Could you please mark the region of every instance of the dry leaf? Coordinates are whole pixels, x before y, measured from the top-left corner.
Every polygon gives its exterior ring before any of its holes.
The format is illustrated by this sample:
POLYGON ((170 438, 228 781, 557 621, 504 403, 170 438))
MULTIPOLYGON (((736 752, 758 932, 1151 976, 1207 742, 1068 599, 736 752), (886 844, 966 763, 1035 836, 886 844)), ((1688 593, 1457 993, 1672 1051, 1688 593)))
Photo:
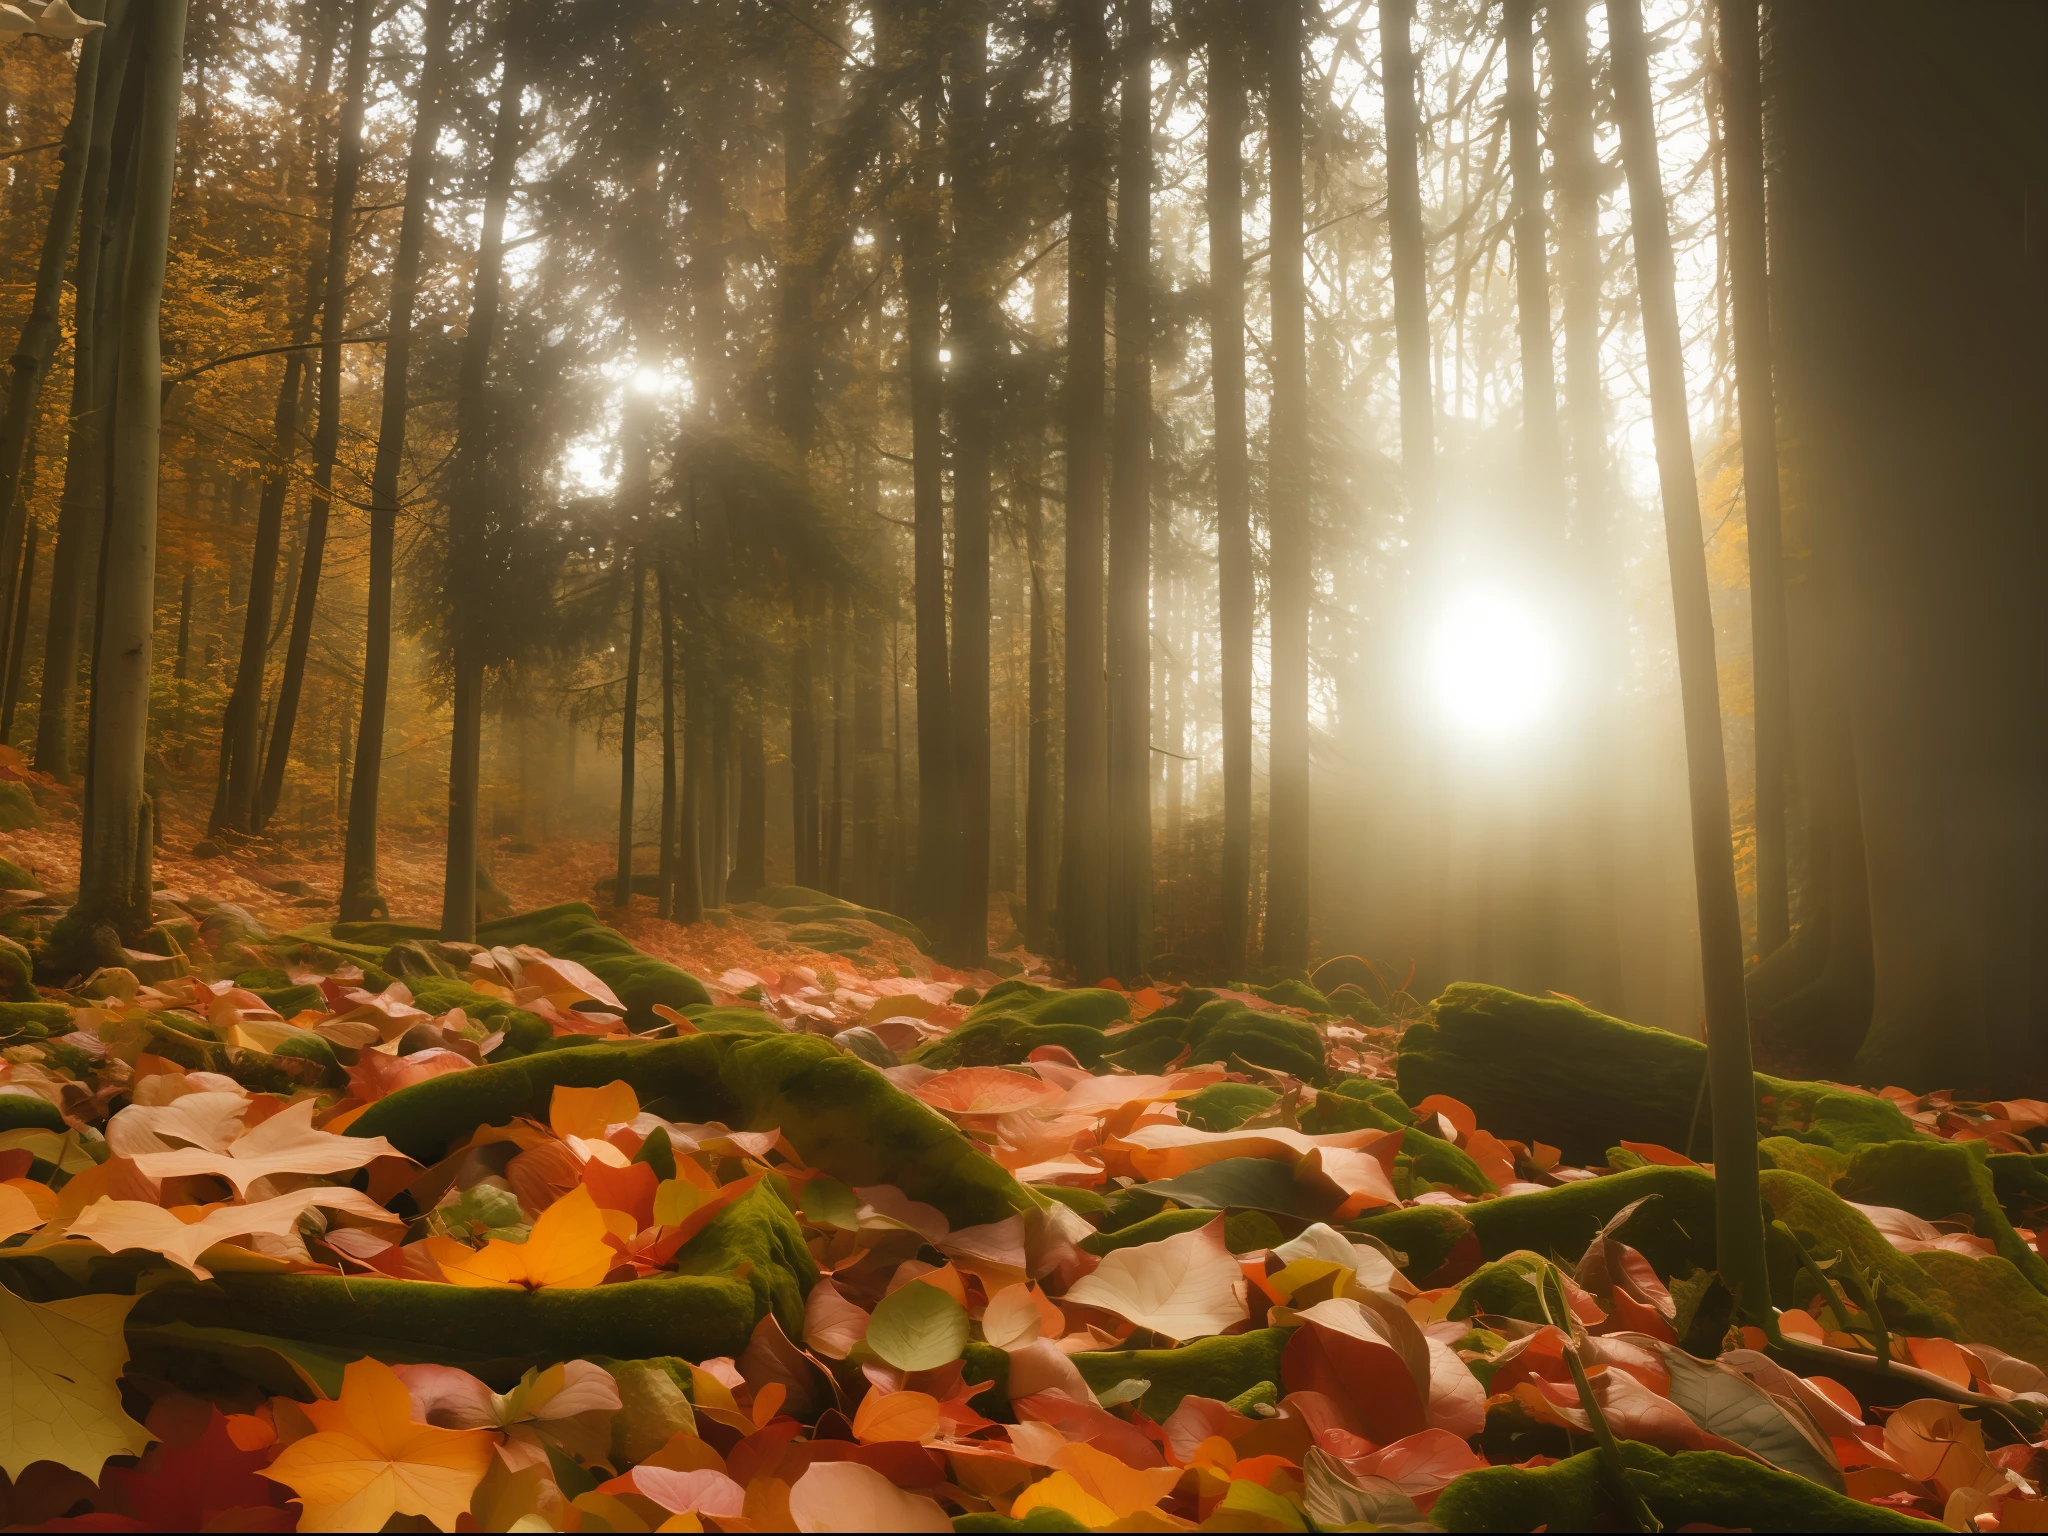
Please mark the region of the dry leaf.
POLYGON ((1109 1253, 1093 1273, 1076 1282, 1066 1293, 1066 1301, 1103 1308, 1177 1342, 1218 1333, 1247 1317, 1242 1270, 1224 1244, 1221 1216, 1197 1230, 1109 1253))

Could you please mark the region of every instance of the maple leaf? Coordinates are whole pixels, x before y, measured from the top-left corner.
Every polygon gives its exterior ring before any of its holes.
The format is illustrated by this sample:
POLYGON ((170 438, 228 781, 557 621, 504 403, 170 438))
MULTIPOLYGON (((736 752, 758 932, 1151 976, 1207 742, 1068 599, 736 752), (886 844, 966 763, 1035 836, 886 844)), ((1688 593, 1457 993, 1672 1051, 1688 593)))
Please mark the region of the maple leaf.
POLYGON ((222 1205, 189 1224, 171 1211, 142 1201, 101 1199, 86 1208, 71 1222, 67 1235, 88 1239, 111 1253, 132 1249, 154 1250, 191 1271, 199 1279, 211 1279, 211 1271, 199 1262, 203 1252, 237 1237, 256 1235, 282 1237, 292 1232, 306 1210, 314 1206, 338 1210, 376 1222, 399 1226, 399 1219, 357 1190, 316 1186, 246 1205, 222 1205))
POLYGON ((426 1239, 427 1252, 453 1284, 484 1288, 547 1288, 596 1286, 618 1259, 616 1251, 605 1242, 607 1223, 586 1187, 580 1186, 548 1207, 535 1222, 524 1244, 493 1237, 482 1250, 473 1250, 449 1237, 431 1236, 426 1239))
POLYGON ((129 1357, 123 1327, 138 1297, 95 1294, 43 1303, 29 1302, 0 1286, 0 1401, 5 1407, 4 1434, 0 1434, 0 1468, 15 1479, 33 1462, 49 1459, 95 1479, 109 1455, 141 1453, 153 1437, 123 1411, 117 1381, 129 1357))
POLYGON ((245 1450, 235 1442, 228 1421, 215 1408, 198 1438, 187 1444, 159 1450, 153 1470, 112 1468, 106 1478, 118 1485, 133 1513, 146 1527, 159 1530, 200 1529, 210 1516, 226 1511, 268 1510, 282 1491, 260 1473, 269 1456, 267 1449, 245 1450))
POLYGON ((246 1196, 252 1183, 281 1174, 330 1175, 359 1169, 379 1157, 404 1155, 384 1137, 351 1137, 314 1129, 311 1122, 319 1104, 310 1098, 287 1107, 231 1142, 224 1153, 198 1147, 138 1154, 133 1158, 139 1171, 153 1180, 198 1174, 219 1176, 229 1182, 240 1196, 246 1196))
POLYGON ((304 1508, 298 1528, 303 1531, 378 1530, 395 1514, 421 1516, 443 1531, 454 1530, 489 1466, 497 1436, 485 1429, 446 1429, 414 1421, 407 1385, 384 1363, 366 1358, 346 1366, 340 1397, 303 1405, 317 1432, 289 1444, 263 1475, 292 1488, 304 1508))

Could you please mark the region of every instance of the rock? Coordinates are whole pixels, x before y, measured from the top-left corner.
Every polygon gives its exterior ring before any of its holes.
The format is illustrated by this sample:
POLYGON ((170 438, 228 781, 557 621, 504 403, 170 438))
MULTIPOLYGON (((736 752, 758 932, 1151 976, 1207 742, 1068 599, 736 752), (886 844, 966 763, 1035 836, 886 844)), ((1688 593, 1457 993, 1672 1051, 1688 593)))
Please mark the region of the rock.
POLYGON ((202 840, 192 848, 191 855, 196 858, 204 860, 209 860, 225 856, 226 850, 210 840, 202 840))
POLYGON ((0 938, 0 996, 11 1002, 33 1003, 41 999, 33 983, 34 960, 27 948, 11 939, 0 938))
POLYGON ((835 1043, 850 1054, 881 1068, 891 1068, 902 1064, 895 1052, 871 1030, 862 1025, 844 1030, 834 1037, 835 1043))
POLYGON ((36 891, 42 889, 36 878, 28 869, 9 860, 0 859, 0 890, 13 890, 36 891))
POLYGON ((0 830, 16 830, 43 826, 45 820, 27 784, 16 780, 0 780, 0 830))
POLYGON ((205 947, 218 953, 233 945, 252 941, 259 943, 267 941, 271 936, 265 926, 244 908, 233 903, 223 902, 214 906, 199 924, 198 939, 205 947))

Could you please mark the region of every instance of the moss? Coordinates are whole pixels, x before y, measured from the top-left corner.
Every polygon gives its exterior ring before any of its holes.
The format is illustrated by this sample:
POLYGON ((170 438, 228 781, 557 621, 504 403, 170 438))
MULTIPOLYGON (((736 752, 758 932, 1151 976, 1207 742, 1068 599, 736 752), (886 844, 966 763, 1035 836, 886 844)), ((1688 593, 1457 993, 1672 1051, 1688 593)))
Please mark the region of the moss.
MULTIPOLYGON (((1955 1337, 1958 1325, 1945 1296, 1927 1280, 1925 1272, 1893 1247, 1864 1216, 1836 1194, 1802 1175, 1782 1170, 1766 1170, 1761 1176, 1761 1194, 1772 1215, 1792 1229, 1814 1259, 1824 1260, 1839 1252, 1846 1253, 1865 1273, 1882 1279, 1884 1292, 1879 1304, 1889 1327, 1914 1335, 1955 1337)), ((1773 1297, 1782 1305, 1806 1305, 1813 1295, 1813 1281, 1796 1273, 1797 1254, 1773 1232, 1768 1245, 1773 1297)))
POLYGON ((996 1016, 1016 1018, 1032 1024, 1077 1024, 1101 1030, 1130 1017, 1128 999, 1123 993, 1104 988, 1054 989, 1012 979, 991 988, 970 1012, 969 1021, 996 1016))
POLYGON ((1544 1256, 1524 1250, 1483 1265, 1461 1284, 1458 1299, 1447 1316, 1458 1321, 1478 1315, 1509 1317, 1532 1323, 1546 1321, 1533 1281, 1545 1267, 1544 1256))
POLYGON ((278 936, 267 946, 283 958, 303 961, 316 969, 332 971, 338 961, 350 963, 364 971, 364 989, 375 991, 387 986, 393 978, 384 964, 391 946, 359 944, 334 936, 325 924, 311 926, 278 936))
POLYGON ((22 1092, 0 1091, 0 1132, 22 1129, 45 1129, 62 1132, 69 1128, 55 1105, 40 1097, 22 1092))
POLYGON ((525 1363, 558 1361, 605 1354, 628 1356, 674 1355, 694 1361, 744 1351, 759 1313, 750 1283, 727 1277, 692 1276, 654 1277, 605 1286, 531 1291, 486 1289, 358 1276, 223 1274, 207 1285, 168 1284, 148 1292, 133 1318, 133 1326, 172 1321, 227 1327, 303 1340, 338 1342, 368 1355, 413 1359, 424 1356, 466 1365, 501 1388, 512 1383, 525 1363))
POLYGON ((438 1017, 458 1008, 470 1019, 481 1024, 490 1032, 503 1032, 506 1037, 492 1053, 493 1062, 541 1050, 555 1037, 551 1023, 503 998, 479 992, 461 980, 434 975, 412 977, 407 983, 417 1006, 438 1017))
POLYGON ((1956 1337, 1965 1342, 1990 1344, 2048 1371, 2048 1301, 2009 1262, 1998 1256, 1976 1258, 1943 1250, 1912 1255, 1910 1261, 1940 1293, 1956 1320, 1956 1337))
MULTIPOLYGON (((1686 1452, 1672 1456, 1635 1441, 1620 1447, 1632 1481, 1664 1529, 1712 1528, 1766 1532, 1943 1530, 1944 1526, 1888 1509, 1859 1502, 1788 1473, 1719 1452, 1686 1452)), ((1441 1529, 1456 1532, 1524 1532, 1534 1529, 1561 1531, 1612 1528, 1616 1518, 1595 1450, 1540 1468, 1495 1466, 1467 1473, 1453 1481, 1438 1498, 1429 1517, 1441 1529)))
POLYGON ((357 945, 386 948, 408 942, 432 944, 440 940, 438 929, 426 926, 386 921, 365 921, 361 922, 337 922, 328 930, 334 938, 357 945))
POLYGON ((43 817, 27 784, 20 781, 0 781, 0 830, 10 831, 43 826, 43 817))
POLYGON ((628 1028, 638 1033, 657 1027, 663 1020, 652 1011, 656 1003, 679 1009, 712 1002, 703 982, 667 962, 643 954, 601 920, 587 902, 567 902, 478 925, 478 942, 491 945, 531 944, 553 955, 579 962, 603 980, 626 1006, 628 1028))
POLYGON ((2007 1154, 1991 1153, 1985 1159, 1997 1197, 2010 1218, 2021 1225, 2035 1226, 2034 1212, 2048 1203, 2048 1154, 2007 1154))
POLYGON ((1139 1403, 1144 1414, 1160 1423, 1178 1407, 1182 1397, 1193 1394, 1227 1402, 1261 1383, 1279 1380, 1281 1358, 1290 1330, 1269 1327, 1241 1334, 1200 1339, 1175 1348, 1074 1353, 1070 1358, 1092 1390, 1104 1391, 1126 1380, 1143 1380, 1151 1383, 1139 1403))
POLYGON ((1863 1203, 1893 1206, 1930 1220, 1966 1215, 1973 1223, 1974 1234, 1994 1241, 1998 1252, 2038 1289, 2048 1294, 2048 1266, 2016 1233, 1999 1202, 1991 1171, 1986 1167, 1984 1144, 1928 1140, 1869 1146, 1856 1151, 1838 1188, 1845 1198, 1863 1203))
POLYGON ((789 1205, 766 1181, 722 1212, 677 1255, 676 1268, 683 1275, 730 1276, 747 1264, 746 1283, 752 1290, 757 1316, 772 1310, 788 1338, 802 1338, 806 1297, 817 1278, 817 1268, 789 1205))
POLYGON ((1306 981, 1290 976, 1268 985, 1250 987, 1250 991, 1264 1000, 1283 1006, 1298 1008, 1310 1013, 1334 1014, 1339 1011, 1324 994, 1306 981))
POLYGON ((747 1033, 778 1034, 786 1032, 781 1024, 757 1008, 737 1005, 721 1006, 696 1006, 682 1010, 701 1033, 747 1033))
POLYGON ((0 858, 0 890, 37 890, 41 888, 36 878, 28 869, 7 859, 0 858))
POLYGON ((953 1517, 952 1525, 956 1533, 1067 1532, 1085 1531, 1089 1528, 1069 1514, 1047 1505, 1039 1505, 1028 1511, 1024 1517, 1016 1518, 991 1512, 968 1513, 953 1517))
POLYGON ((1217 1218, 1218 1213, 1212 1209, 1188 1208, 1161 1211, 1127 1226, 1081 1239, 1078 1246, 1087 1252, 1100 1256, 1122 1249, 1141 1245, 1199 1229, 1217 1218))
POLYGON ((331 1043, 318 1035, 308 1034, 289 1038, 279 1043, 271 1054, 283 1058, 304 1060, 322 1068, 324 1081, 327 1086, 338 1087, 346 1083, 346 1074, 331 1043))
POLYGON ((1767 1137, 1759 1142, 1759 1151, 1763 1166, 1800 1174, 1825 1187, 1831 1188, 1846 1174, 1850 1157, 1831 1148, 1798 1141, 1788 1137, 1767 1137))
POLYGON ((1272 1089, 1249 1083, 1215 1083, 1182 1102, 1181 1106, 1188 1124, 1205 1131, 1218 1132, 1235 1129, 1246 1120, 1277 1102, 1278 1094, 1272 1089))
POLYGON ((1373 1237, 1404 1257, 1403 1273, 1418 1283, 1440 1271, 1463 1243, 1476 1237, 1464 1209, 1438 1205, 1426 1205, 1387 1210, 1346 1222, 1344 1230, 1373 1237))
POLYGON ((0 937, 0 996, 9 1001, 31 1003, 39 1001, 40 996, 33 983, 34 961, 27 947, 12 939, 0 937))
POLYGON ((1074 1023, 1039 1024, 999 1015, 976 1020, 915 1050, 909 1060, 939 1071, 968 1066, 1010 1065, 1027 1060, 1033 1049, 1049 1045, 1066 1049, 1084 1066, 1093 1068, 1102 1061, 1107 1042, 1101 1029, 1074 1023))
MULTIPOLYGON (((1478 984, 1457 984, 1435 1002, 1433 1022, 1415 1024, 1403 1034, 1398 1061, 1400 1095, 1411 1104, 1440 1091, 1471 1106, 1480 1124, 1496 1135, 1556 1145, 1570 1163, 1591 1163, 1621 1141, 1649 1142, 1680 1150, 1691 1130, 1706 1050, 1698 1041, 1612 1019, 1569 1001, 1533 998, 1478 984)), ((1849 1151, 1864 1144, 1916 1138, 1919 1134, 1898 1108, 1887 1100, 1826 1084, 1790 1081, 1756 1074, 1760 1130, 1849 1151)))
POLYGON ((1593 1236, 1624 1206, 1648 1196, 1659 1197, 1630 1220, 1625 1239, 1643 1253, 1660 1276, 1685 1275, 1695 1268, 1711 1268, 1714 1261, 1714 1186, 1711 1176, 1696 1168, 1655 1166, 1470 1205, 1463 1211, 1478 1236, 1483 1257, 1494 1260, 1521 1248, 1575 1262, 1593 1236))
POLYGON ((1107 1211, 1108 1205, 1102 1196, 1093 1190, 1057 1185, 1030 1186, 1039 1194, 1072 1210, 1085 1217, 1099 1216, 1107 1211))
POLYGON ((63 1004, 39 1002, 0 1002, 0 1042, 22 1039, 38 1039, 70 1033, 75 1029, 75 1015, 72 1008, 63 1004))
POLYGON ((325 996, 318 986, 309 984, 267 989, 250 989, 269 1007, 283 1018, 289 1019, 303 1009, 320 1009, 324 1012, 325 996))
POLYGON ((1191 1017, 1160 1013, 1113 1038, 1114 1053, 1107 1059, 1137 1072, 1159 1072, 1186 1051, 1189 1063, 1228 1061, 1233 1058, 1310 1080, 1322 1079, 1325 1069, 1322 1040, 1315 1027, 1299 1019, 1255 1010, 1233 1000, 1219 999, 1201 1005, 1191 1017))
POLYGON ((351 1135, 387 1135, 408 1154, 430 1163, 480 1125, 505 1123, 518 1114, 544 1116, 555 1085, 598 1087, 618 1079, 631 1083, 644 1105, 681 1121, 718 1120, 741 1129, 781 1128, 806 1162, 850 1185, 895 1184, 911 1198, 935 1205, 958 1227, 997 1221, 1036 1203, 1028 1192, 943 1117, 817 1036, 702 1034, 677 1040, 597 1045, 550 1051, 428 1080, 378 1101, 349 1127, 351 1135))

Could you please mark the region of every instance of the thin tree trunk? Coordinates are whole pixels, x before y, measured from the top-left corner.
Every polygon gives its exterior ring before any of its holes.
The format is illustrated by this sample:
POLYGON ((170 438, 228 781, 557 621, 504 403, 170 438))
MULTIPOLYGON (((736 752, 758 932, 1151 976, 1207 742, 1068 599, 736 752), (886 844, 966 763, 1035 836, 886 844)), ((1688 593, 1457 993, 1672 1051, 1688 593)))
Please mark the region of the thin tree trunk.
MULTIPOLYGON (((1288 0, 1271 8, 1271 93, 1268 107, 1271 193, 1272 392, 1268 454, 1271 652, 1268 871, 1264 957, 1266 965, 1304 971, 1309 960, 1310 856, 1309 610, 1312 599, 1308 407, 1305 325, 1302 71, 1304 67, 1300 0, 1288 0)), ((1403 355, 1404 439, 1409 368, 1403 355)), ((1426 363, 1423 371, 1424 408, 1428 405, 1426 363)))
POLYGON ((1510 144, 1517 285, 1517 311, 1521 350, 1524 451, 1537 502, 1553 520, 1545 535, 1561 535, 1562 452, 1558 434, 1555 369, 1551 323, 1547 224, 1543 202, 1541 152, 1533 57, 1532 0, 1505 0, 1503 29, 1507 67, 1506 111, 1510 144))
POLYGON ((826 866, 829 892, 843 897, 848 894, 847 844, 850 835, 851 801, 856 770, 854 759, 855 704, 853 599, 849 589, 842 587, 835 591, 832 646, 832 676, 833 748, 831 810, 827 819, 826 866))
POLYGON ((676 681, 674 623, 668 572, 665 562, 657 568, 657 617, 660 628, 662 737, 662 771, 657 896, 657 916, 674 918, 677 884, 678 767, 676 749, 676 681))
POLYGON ((766 834, 767 784, 765 734, 758 692, 746 700, 738 722, 738 800, 733 871, 727 888, 731 898, 749 901, 766 886, 766 834))
POLYGON ((792 640, 790 655, 789 750, 794 879, 796 884, 815 889, 818 885, 820 845, 818 776, 820 755, 817 726, 815 661, 816 589, 812 575, 799 567, 791 572, 792 640))
POLYGON ((1603 544, 1608 514, 1608 454, 1601 358, 1603 272, 1599 233, 1601 167, 1597 147, 1593 84, 1584 0, 1551 0, 1544 12, 1546 54, 1552 80, 1550 144, 1555 176, 1564 361, 1564 386, 1577 530, 1581 543, 1603 544))
MULTIPOLYGON (((455 456, 447 505, 449 571, 476 572, 484 567, 493 425, 488 388, 491 357, 499 325, 505 246, 504 229, 522 137, 522 104, 527 62, 526 39, 515 11, 504 26, 503 58, 469 320, 458 363, 455 456)), ((444 939, 473 942, 477 915, 481 737, 486 660, 482 650, 480 605, 490 599, 475 581, 456 577, 446 595, 456 707, 452 724, 447 835, 441 932, 444 939)))
POLYGON ((639 722, 639 686, 644 627, 645 583, 644 557, 630 550, 625 557, 631 564, 631 604, 621 729, 621 760, 614 904, 622 909, 630 906, 632 896, 636 766, 639 722))
POLYGON ((706 874, 704 889, 706 906, 721 908, 726 905, 730 865, 732 745, 731 693, 721 690, 716 697, 711 731, 710 794, 707 808, 710 832, 705 852, 706 874))
POLYGON ((683 924, 701 921, 710 883, 704 873, 702 829, 706 792, 710 702, 704 670, 696 658, 686 658, 678 671, 682 687, 682 721, 683 743, 678 809, 674 919, 683 924))
MULTIPOLYGON (((4 409, 0 409, 0 569, 12 575, 19 563, 28 509, 20 484, 42 386, 61 335, 61 302, 66 259, 78 230, 89 161, 101 59, 108 27, 87 34, 75 66, 73 106, 58 155, 61 166, 42 242, 32 302, 13 356, 4 409)), ((15 604, 27 604, 26 588, 10 586, 5 607, 0 609, 0 631, 10 636, 22 626, 12 620, 15 604)), ((126 0, 114 0, 109 27, 123 28, 127 9, 126 0)), ((85 0, 76 13, 97 20, 104 9, 96 0, 85 0)))
POLYGON ((105 460, 101 403, 108 383, 102 363, 110 354, 100 327, 102 287, 119 283, 105 261, 110 211, 113 137, 122 99, 127 93, 133 34, 140 21, 136 11, 118 29, 110 28, 99 59, 73 280, 75 331, 69 436, 46 630, 43 679, 39 700, 35 766, 65 785, 72 782, 76 695, 87 584, 97 566, 103 524, 105 460))
POLYGON ((101 620, 103 643, 96 668, 97 724, 89 767, 92 796, 83 833, 79 896, 63 925, 67 936, 52 935, 52 950, 85 960, 100 960, 151 925, 152 811, 145 784, 152 641, 161 383, 160 311, 169 234, 182 80, 186 0, 160 0, 149 11, 142 107, 134 153, 135 193, 127 263, 122 274, 101 620))
POLYGON ((1431 381, 1428 268, 1420 199, 1417 71, 1411 36, 1416 0, 1382 0, 1382 50, 1388 178, 1387 210, 1400 392, 1400 416, 1403 469, 1413 507, 1426 515, 1435 505, 1434 389, 1431 381))
MULTIPOLYGON (((11 743, 13 722, 24 665, 38 549, 39 526, 30 518, 27 527, 18 585, 19 599, 15 612, 6 665, 4 699, 0 699, 0 744, 11 743)), ((187 608, 189 612, 190 577, 187 573, 187 608)))
POLYGON ((1107 41, 1103 0, 1069 0, 1071 43, 1067 375, 1064 393, 1066 462, 1064 808, 1058 930, 1064 955, 1079 981, 1091 982, 1109 972, 1107 839, 1109 832, 1104 549, 1106 321, 1111 259, 1108 211, 1109 156, 1105 111, 1107 41))
POLYGON ((340 429, 342 352, 348 312, 348 273, 356 191, 362 160, 362 133, 377 0, 353 0, 327 244, 319 358, 319 400, 314 441, 314 472, 290 641, 277 695, 275 719, 259 791, 257 829, 270 820, 282 791, 304 679, 322 571, 340 429))
POLYGON ((437 145, 445 115, 453 0, 427 0, 423 51, 398 248, 394 260, 383 369, 380 426, 370 485, 368 603, 362 699, 345 837, 339 909, 343 921, 362 921, 388 911, 377 880, 379 802, 392 658, 392 609, 397 523, 400 510, 399 479, 405 445, 410 344, 424 251, 437 145))
POLYGON ((883 710, 883 616, 881 606, 856 599, 854 611, 853 702, 853 749, 854 769, 851 799, 851 886, 854 899, 866 905, 888 906, 894 899, 883 883, 884 841, 882 779, 886 737, 883 710))
POLYGON ((1632 231, 1670 571, 1686 741, 1712 1107, 1718 1269, 1748 1316, 1770 1316, 1760 1214, 1753 1069, 1743 973, 1743 935, 1736 887, 1711 605, 1686 398, 1683 348, 1675 296, 1675 273, 1661 173, 1640 0, 1607 0, 1618 123, 1630 198, 1632 231))
POLYGON ((1151 316, 1151 69, 1154 47, 1150 0, 1124 0, 1117 178, 1115 411, 1112 424, 1107 637, 1109 811, 1109 970, 1128 982, 1143 971, 1151 956, 1150 548, 1151 316))
POLYGON ((957 883, 949 909, 948 959, 971 967, 986 959, 992 831, 991 799, 990 526, 997 409, 999 325, 994 302, 988 178, 989 128, 987 117, 988 18, 981 0, 969 0, 953 42, 949 129, 954 218, 951 270, 954 521, 951 694, 954 741, 954 795, 958 830, 957 883))
POLYGON ((1723 99, 1726 128, 1730 265, 1750 579, 1755 703, 1755 813, 1758 952, 1767 956, 1791 938, 1786 802, 1792 747, 1792 715, 1769 298, 1757 0, 1719 0, 1719 21, 1728 74, 1723 99))
POLYGON ((1038 467, 1049 459, 1041 432, 1028 485, 1023 489, 1029 605, 1028 716, 1024 874, 1024 941, 1026 949, 1040 955, 1052 952, 1051 920, 1054 897, 1052 872, 1058 860, 1052 799, 1055 770, 1052 735, 1052 619, 1050 611, 1050 575, 1045 548, 1044 490, 1038 467))
POLYGON ((1244 973, 1250 927, 1254 606, 1246 397, 1242 142, 1246 116, 1241 0, 1214 0, 1210 15, 1207 141, 1207 206, 1210 252, 1210 337, 1215 420, 1224 815, 1220 886, 1223 974, 1232 979, 1244 973))

